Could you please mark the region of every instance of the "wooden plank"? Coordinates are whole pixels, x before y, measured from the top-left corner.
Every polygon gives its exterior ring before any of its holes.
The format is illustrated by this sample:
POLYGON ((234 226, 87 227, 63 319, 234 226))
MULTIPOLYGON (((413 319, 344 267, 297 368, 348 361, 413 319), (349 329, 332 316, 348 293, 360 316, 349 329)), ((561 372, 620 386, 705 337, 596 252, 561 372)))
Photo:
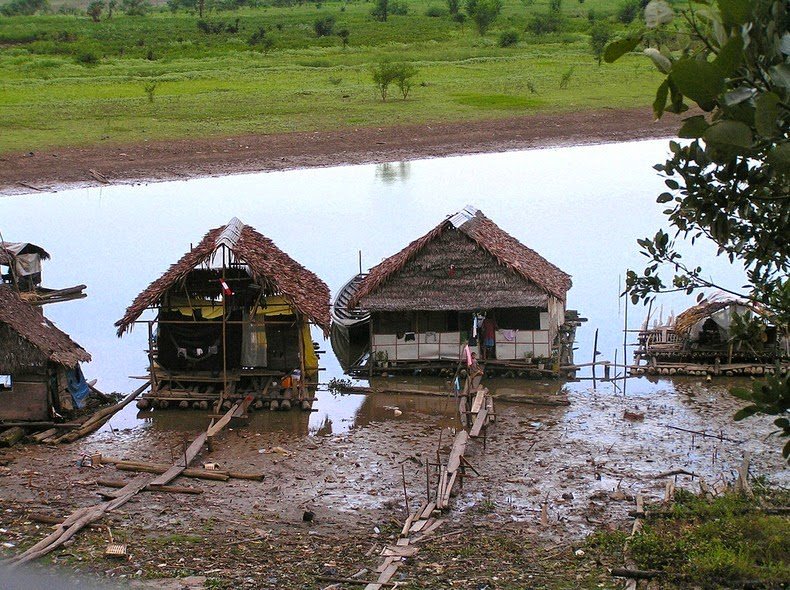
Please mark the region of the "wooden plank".
POLYGON ((391 556, 389 557, 388 557, 377 567, 375 571, 378 573, 384 572, 397 558, 391 556))
POLYGON ((436 519, 423 530, 421 535, 415 540, 415 543, 421 542, 434 533, 445 521, 444 519, 436 519))
POLYGON ((426 520, 419 520, 415 522, 414 522, 410 528, 408 532, 413 533, 420 532, 425 526, 428 521, 426 520))
POLYGON ((432 502, 428 503, 424 510, 423 511, 420 516, 421 519, 429 519, 436 507, 436 503, 432 501, 432 502))
MULTIPOLYGON (((389 582, 396 572, 399 566, 399 562, 393 562, 381 573, 377 581, 380 584, 389 582)), ((401 559, 399 558, 392 558, 395 559, 401 559)))
POLYGON ((475 413, 479 412, 485 400, 486 392, 487 394, 487 389, 483 388, 478 388, 476 395, 471 408, 471 412, 475 413))
POLYGON ((448 474, 454 473, 460 466, 460 457, 465 454, 465 452, 469 436, 467 432, 462 430, 457 433, 449 458, 448 457, 447 470, 448 474))
POLYGON ((389 545, 384 548, 382 552, 382 556, 389 557, 410 557, 414 555, 418 552, 418 548, 411 546, 396 546, 389 545))
POLYGON ((242 402, 236 402, 223 416, 222 418, 215 423, 208 429, 206 433, 208 437, 212 437, 219 433, 230 421, 237 409, 241 406, 242 402))
POLYGON ((405 537, 407 536, 412 523, 414 519, 414 515, 412 514, 407 518, 400 534, 401 537, 405 537))
POLYGON ((446 508, 448 506, 452 490, 455 483, 458 472, 456 471, 451 474, 450 478, 445 490, 443 500, 443 504, 446 508))
POLYGON ((402 537, 397 540, 396 545, 401 546, 405 546, 409 545, 409 541, 410 542, 408 537, 402 537))
POLYGON ((207 432, 202 432, 185 451, 184 464, 176 464, 169 468, 165 473, 160 475, 150 482, 150 485, 165 485, 169 483, 184 471, 201 450, 207 439, 207 432))
POLYGON ((486 424, 488 420, 488 408, 482 408, 478 413, 470 430, 469 435, 471 437, 479 437, 482 429, 486 424))

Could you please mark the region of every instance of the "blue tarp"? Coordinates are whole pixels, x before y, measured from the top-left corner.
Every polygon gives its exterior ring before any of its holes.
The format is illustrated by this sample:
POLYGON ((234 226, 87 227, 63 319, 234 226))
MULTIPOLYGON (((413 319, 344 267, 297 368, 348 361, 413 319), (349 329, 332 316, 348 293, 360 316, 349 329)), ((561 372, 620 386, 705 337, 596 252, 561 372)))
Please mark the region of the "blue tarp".
POLYGON ((66 370, 67 384, 68 390, 70 392, 76 408, 81 409, 85 406, 85 401, 88 396, 90 391, 79 365, 78 365, 73 369, 66 370))

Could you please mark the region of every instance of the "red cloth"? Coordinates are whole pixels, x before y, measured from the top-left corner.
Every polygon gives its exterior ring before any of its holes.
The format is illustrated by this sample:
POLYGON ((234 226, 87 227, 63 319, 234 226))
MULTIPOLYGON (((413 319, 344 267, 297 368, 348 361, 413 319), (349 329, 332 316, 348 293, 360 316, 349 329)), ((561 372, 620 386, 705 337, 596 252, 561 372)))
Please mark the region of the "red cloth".
POLYGON ((494 339, 497 328, 497 325, 494 319, 489 318, 485 318, 480 327, 480 329, 484 339, 494 339))

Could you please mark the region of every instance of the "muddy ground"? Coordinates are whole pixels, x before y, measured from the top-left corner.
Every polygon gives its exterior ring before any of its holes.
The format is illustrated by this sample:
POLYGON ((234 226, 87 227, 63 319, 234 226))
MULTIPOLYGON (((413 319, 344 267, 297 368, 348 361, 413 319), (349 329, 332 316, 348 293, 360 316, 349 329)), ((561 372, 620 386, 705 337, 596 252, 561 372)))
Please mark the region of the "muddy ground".
MULTIPOLYGON (((696 492, 697 478, 659 475, 680 468, 702 476, 710 485, 732 480, 745 452, 752 455, 752 471, 784 486, 790 483, 775 440, 766 438, 772 427, 767 418, 735 423, 730 419, 741 403, 728 394, 725 385, 711 385, 692 379, 656 382, 629 380, 626 396, 607 385, 594 391, 578 384, 566 390, 571 406, 543 407, 501 402, 485 441, 473 441, 467 455, 481 476, 467 479, 442 527, 409 563, 400 568, 396 580, 411 588, 525 588, 615 587, 605 567, 584 550, 586 537, 595 530, 631 527, 628 512, 638 491, 659 502, 669 479, 696 492), (703 437, 673 429, 668 426, 715 433, 721 438, 703 437), (548 526, 540 523, 542 503, 548 504, 548 526), (627 420, 625 411, 645 416, 627 420)), ((401 469, 404 464, 409 501, 413 507, 426 499, 426 461, 435 458, 441 433, 443 451, 447 453, 457 421, 452 398, 379 395, 364 398, 349 431, 327 423, 310 437, 299 427, 263 428, 260 416, 221 435, 215 450, 200 457, 236 471, 265 473, 263 482, 232 480, 226 483, 181 478, 175 483, 204 489, 202 496, 142 493, 106 520, 117 539, 128 544, 129 560, 118 561, 102 556, 109 537, 105 528, 81 533, 74 543, 35 568, 54 568, 60 581, 77 571, 111 587, 119 581, 139 587, 248 588, 325 588, 321 575, 346 577, 378 563, 376 548, 393 539, 405 516, 401 469), (311 524, 301 520, 306 509, 316 514, 311 524)), ((96 478, 129 479, 130 475, 107 465, 97 469, 77 466, 82 455, 91 454, 165 462, 179 453, 185 439, 197 433, 195 413, 172 411, 169 416, 184 415, 180 428, 158 428, 156 416, 141 427, 98 434, 67 447, 22 446, 0 453, 0 551, 8 557, 42 538, 47 526, 29 521, 30 513, 61 515, 98 501, 96 478)))
POLYGON ((87 147, 54 148, 38 151, 0 154, 0 195, 26 193, 37 190, 53 190, 60 187, 96 185, 105 180, 110 183, 125 183, 170 180, 241 173, 350 164, 387 162, 444 156, 559 146, 604 143, 674 136, 679 125, 677 117, 667 116, 655 123, 650 107, 624 110, 607 109, 491 120, 377 128, 351 128, 334 131, 272 134, 169 141, 155 141, 123 145, 110 144, 87 147))

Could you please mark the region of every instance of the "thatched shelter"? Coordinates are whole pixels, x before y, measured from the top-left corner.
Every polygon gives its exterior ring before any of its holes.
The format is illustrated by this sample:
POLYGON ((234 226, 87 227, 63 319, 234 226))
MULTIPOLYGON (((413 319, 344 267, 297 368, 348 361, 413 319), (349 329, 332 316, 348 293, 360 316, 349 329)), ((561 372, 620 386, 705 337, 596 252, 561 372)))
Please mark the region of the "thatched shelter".
POLYGON ((152 390, 145 399, 159 400, 164 407, 174 402, 182 406, 204 407, 208 401, 250 395, 260 397, 277 396, 279 383, 272 383, 300 370, 299 395, 304 398, 306 382, 316 379, 317 359, 310 334, 309 324, 319 326, 326 336, 329 330, 329 290, 325 283, 278 248, 271 240, 234 218, 228 224, 209 231, 199 243, 135 298, 123 318, 116 322, 119 337, 131 328, 145 310, 155 310, 155 319, 148 320, 152 390))
POLYGON ((374 358, 395 362, 442 359, 457 361, 466 342, 474 341, 479 313, 497 322, 495 354, 497 360, 516 360, 557 358, 559 329, 565 320, 566 295, 571 286, 570 276, 504 231, 477 209, 467 207, 443 221, 426 234, 374 267, 359 285, 351 303, 371 311, 371 350, 374 358))
POLYGON ((7 285, 0 285, 0 376, 5 376, 0 386, 0 420, 51 420, 53 410, 62 413, 75 408, 68 382, 73 385, 82 381, 79 363, 91 361, 91 356, 68 336, 42 315, 41 311, 24 301, 16 290, 7 285))

